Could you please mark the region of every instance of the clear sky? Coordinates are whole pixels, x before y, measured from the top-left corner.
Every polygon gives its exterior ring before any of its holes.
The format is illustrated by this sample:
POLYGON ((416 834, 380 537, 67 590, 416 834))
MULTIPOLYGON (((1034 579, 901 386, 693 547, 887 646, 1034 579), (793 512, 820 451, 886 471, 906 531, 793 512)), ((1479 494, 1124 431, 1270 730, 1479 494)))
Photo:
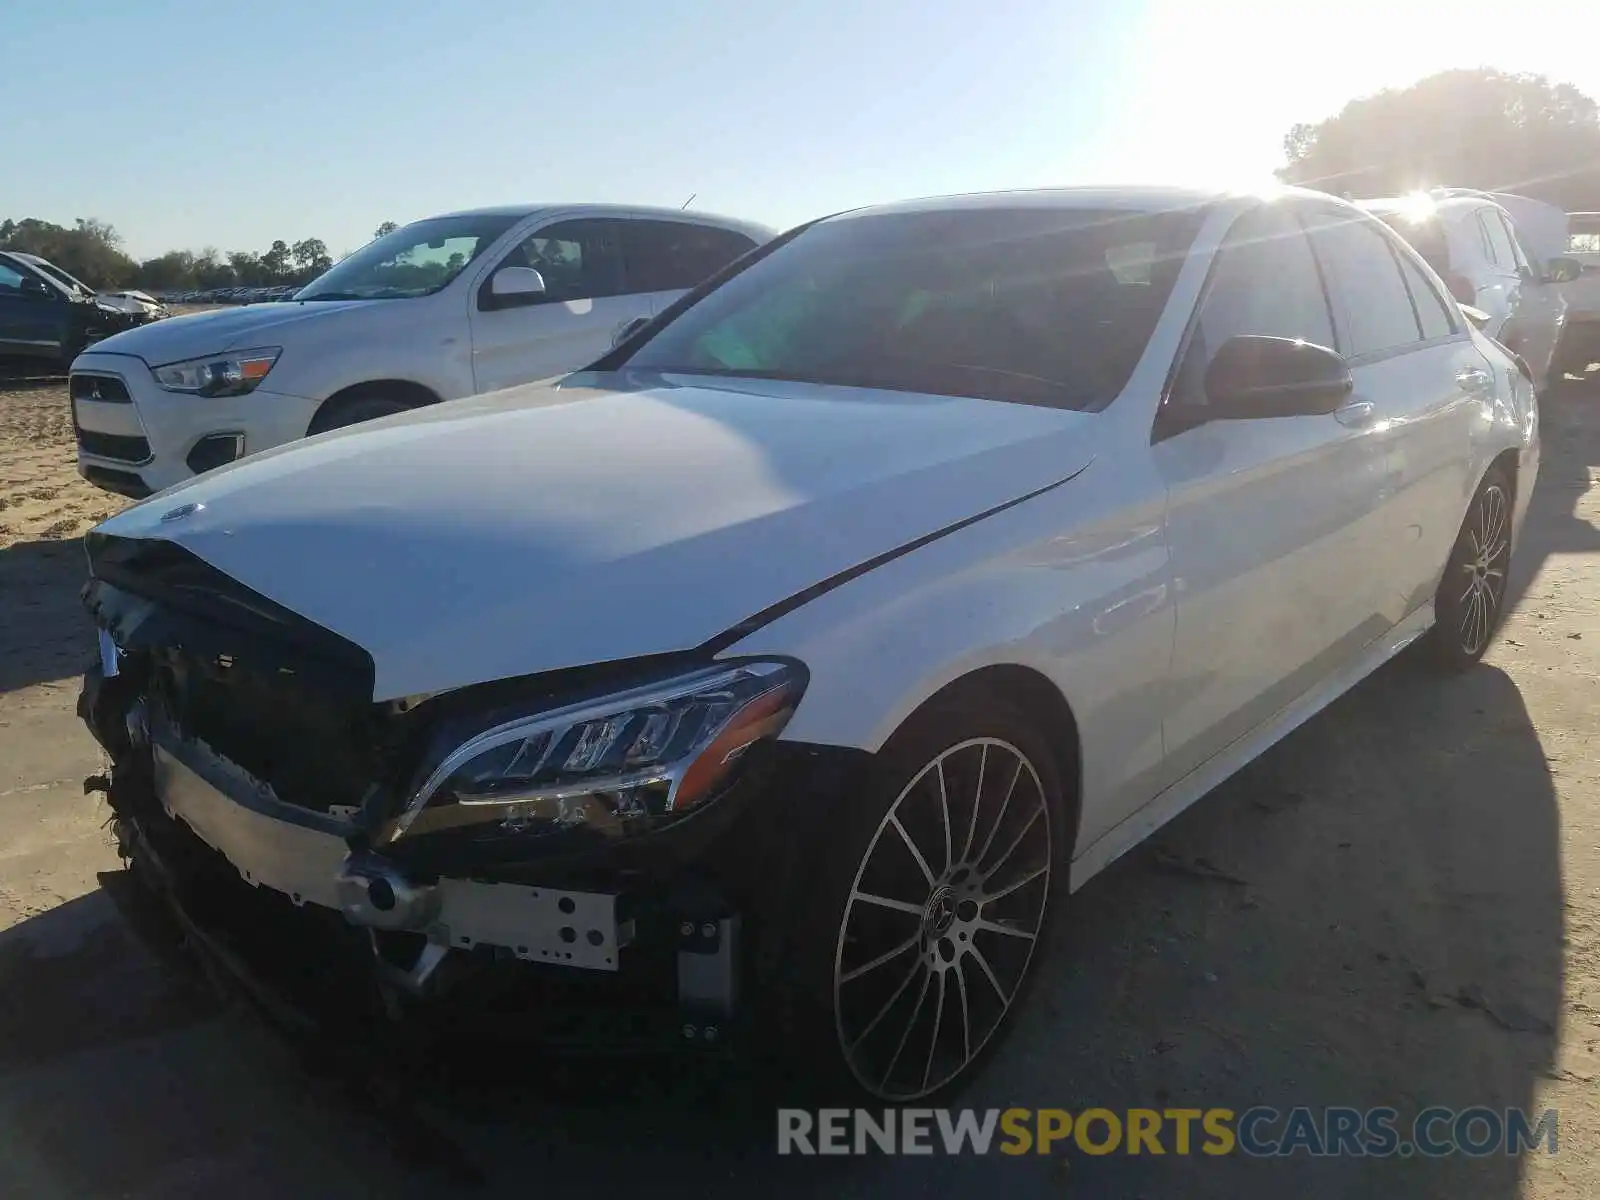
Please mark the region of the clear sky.
POLYGON ((682 203, 784 225, 851 205, 936 193, 1081 182, 1184 182, 1248 187, 1281 163, 1281 138, 1293 121, 1322 119, 1356 96, 1458 65, 1542 72, 1600 97, 1600 45, 1592 2, 1420 0, 1209 0, 448 0, 0 0, 0 217, 99 218, 115 225, 136 257, 176 248, 262 249, 273 240, 321 236, 335 255, 362 244, 377 223, 483 204, 550 199, 682 203))

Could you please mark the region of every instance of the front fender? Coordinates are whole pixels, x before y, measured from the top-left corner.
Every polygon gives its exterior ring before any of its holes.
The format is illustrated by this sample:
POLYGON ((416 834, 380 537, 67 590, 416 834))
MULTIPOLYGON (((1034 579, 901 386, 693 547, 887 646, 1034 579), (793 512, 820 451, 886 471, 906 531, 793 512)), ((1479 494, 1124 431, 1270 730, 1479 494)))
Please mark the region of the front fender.
POLYGON ((1165 492, 1141 472, 1097 472, 1092 466, 1079 480, 926 545, 822 595, 728 647, 727 656, 781 653, 799 658, 810 670, 811 684, 783 738, 876 751, 921 705, 947 685, 987 666, 1016 665, 1036 672, 1056 686, 1072 711, 1080 735, 1082 845, 1104 830, 1131 795, 1149 794, 1162 760, 1161 711, 1176 622, 1164 521, 1165 492))

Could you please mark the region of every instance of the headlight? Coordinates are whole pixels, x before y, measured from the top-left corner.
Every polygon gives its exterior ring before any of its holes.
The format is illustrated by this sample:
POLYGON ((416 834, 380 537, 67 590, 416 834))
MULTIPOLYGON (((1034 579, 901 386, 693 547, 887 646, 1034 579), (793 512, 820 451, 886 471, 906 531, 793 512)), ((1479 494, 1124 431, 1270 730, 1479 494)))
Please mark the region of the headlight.
POLYGON ((671 680, 499 725, 469 740, 447 756, 414 794, 393 835, 496 822, 509 831, 547 831, 586 823, 617 834, 636 822, 686 811, 716 795, 728 784, 746 751, 757 742, 778 736, 792 715, 806 684, 803 669, 784 662, 754 662, 706 668, 671 680))
POLYGON ((244 394, 254 390, 270 371, 281 353, 280 348, 261 348, 213 355, 151 368, 158 385, 168 391, 192 393, 207 396, 224 396, 244 394))

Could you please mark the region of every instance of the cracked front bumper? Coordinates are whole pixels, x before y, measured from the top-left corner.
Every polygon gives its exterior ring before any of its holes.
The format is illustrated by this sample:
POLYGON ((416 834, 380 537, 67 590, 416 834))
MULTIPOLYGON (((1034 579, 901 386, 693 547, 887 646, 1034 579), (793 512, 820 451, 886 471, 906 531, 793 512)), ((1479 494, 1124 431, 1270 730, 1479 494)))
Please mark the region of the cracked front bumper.
POLYGON ((804 858, 795 854, 797 821, 826 821, 824 798, 848 796, 869 758, 859 752, 790 745, 748 794, 728 797, 727 817, 686 859, 679 844, 664 843, 661 870, 644 871, 640 845, 629 846, 626 869, 563 874, 531 863, 461 873, 420 857, 404 860, 375 852, 341 816, 288 805, 234 763, 155 721, 128 720, 139 699, 128 679, 93 667, 86 677, 78 711, 114 759, 107 788, 120 844, 136 875, 167 903, 191 947, 269 1010, 333 1022, 359 1039, 398 1027, 430 1036, 491 1036, 591 1052, 723 1048, 751 1024, 756 961, 772 951, 774 920, 804 909, 804 858))
POLYGON ((591 970, 616 971, 621 947, 631 938, 632 925, 617 919, 619 896, 445 877, 429 882, 412 881, 394 864, 371 851, 353 850, 336 819, 295 811, 268 812, 267 805, 282 810, 292 807, 262 797, 236 770, 199 745, 172 738, 152 742, 154 793, 167 815, 184 823, 200 840, 225 858, 249 886, 269 888, 297 906, 309 904, 340 913, 352 926, 415 934, 425 939, 417 959, 415 986, 420 987, 445 950, 491 947, 523 960, 591 970))

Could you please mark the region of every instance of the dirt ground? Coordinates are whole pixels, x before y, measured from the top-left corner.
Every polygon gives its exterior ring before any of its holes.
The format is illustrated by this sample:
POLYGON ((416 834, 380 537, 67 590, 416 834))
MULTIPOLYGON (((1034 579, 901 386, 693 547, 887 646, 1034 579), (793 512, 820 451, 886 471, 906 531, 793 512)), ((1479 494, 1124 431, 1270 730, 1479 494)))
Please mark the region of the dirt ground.
POLYGON ((0 1197, 56 1200, 465 1195, 417 1166, 423 1144, 447 1145, 486 1178, 485 1195, 620 1195, 630 1188, 705 1196, 965 1196, 986 1187, 1014 1196, 1555 1198, 1600 1196, 1600 773, 1592 748, 1600 720, 1600 390, 1547 402, 1544 465, 1514 577, 1515 609, 1483 666, 1443 682, 1402 660, 1385 669, 1073 898, 1016 1032, 959 1101, 977 1107, 1392 1105, 1408 1115, 1429 1104, 1559 1110, 1555 1156, 1362 1160, 1133 1157, 811 1160, 774 1157, 771 1110, 752 1111, 736 1080, 662 1064, 507 1067, 497 1086, 465 1096, 441 1085, 430 1125, 401 1132, 301 1069, 276 1038, 147 951, 118 913, 120 878, 97 802, 79 786, 98 760, 71 707, 91 642, 75 602, 83 567, 76 536, 120 504, 76 479, 63 387, 0 385, 0 1197))

